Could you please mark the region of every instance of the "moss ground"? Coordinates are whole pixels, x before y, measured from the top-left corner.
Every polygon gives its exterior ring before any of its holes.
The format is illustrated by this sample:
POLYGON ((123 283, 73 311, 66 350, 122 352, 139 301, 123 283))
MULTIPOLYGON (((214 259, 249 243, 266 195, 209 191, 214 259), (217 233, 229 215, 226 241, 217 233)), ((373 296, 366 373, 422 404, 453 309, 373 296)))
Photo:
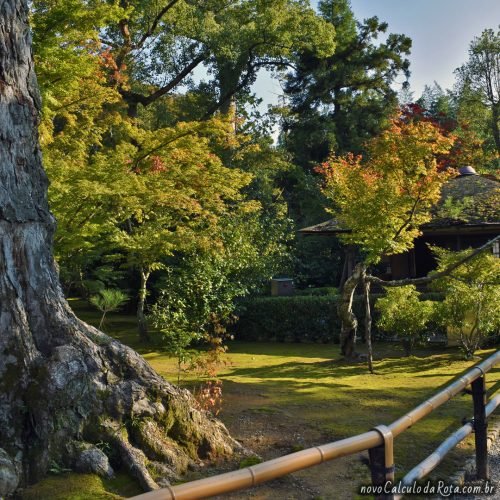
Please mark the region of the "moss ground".
MULTIPOLYGON (((224 383, 224 405, 220 417, 230 429, 238 433, 238 423, 244 413, 250 421, 274 421, 277 425, 294 427, 280 431, 289 434, 291 439, 298 428, 310 427, 323 439, 331 441, 361 433, 379 424, 389 424, 468 370, 478 359, 466 361, 457 349, 417 350, 413 356, 406 358, 396 344, 376 344, 375 375, 369 375, 365 365, 347 365, 341 359, 338 346, 332 345, 231 342, 229 349, 228 363, 220 373, 224 383)), ((471 396, 463 395, 454 398, 396 439, 395 446, 396 473, 400 476, 425 457, 451 433, 459 427, 463 418, 472 416, 471 396)), ((172 382, 177 380, 176 363, 157 346, 146 346, 138 343, 133 318, 116 314, 110 316, 104 327, 105 331, 138 350, 159 373, 172 382)), ((434 477, 446 477, 463 463, 464 456, 473 451, 473 440, 468 440, 460 445, 435 472, 434 477)), ((90 476, 84 476, 93 492, 92 498, 117 498, 112 494, 131 495, 118 484, 113 486, 90 476)), ((77 488, 69 492, 56 486, 59 496, 30 496, 29 489, 25 498, 90 499, 77 488)), ((83 320, 96 324, 99 316, 80 302, 71 302, 75 310, 83 320)), ((500 367, 487 374, 489 392, 493 392, 500 387, 500 367)), ((351 479, 368 480, 367 470, 353 470, 351 479)), ((40 484, 39 489, 57 485, 58 478, 52 478, 40 484)), ((188 374, 184 374, 182 383, 189 387, 195 382, 188 374)), ((290 451, 300 449, 300 443, 290 442, 290 451)), ((492 352, 494 348, 477 353, 483 358, 492 352)), ((81 477, 69 474, 68 478, 81 477)), ((72 483, 67 479, 67 488, 72 483)))
POLYGON ((142 492, 139 486, 125 474, 121 473, 116 474, 115 478, 108 480, 104 480, 95 475, 88 474, 62 473, 63 474, 51 475, 39 483, 24 490, 21 497, 24 500, 118 500, 122 498, 139 494, 142 492))

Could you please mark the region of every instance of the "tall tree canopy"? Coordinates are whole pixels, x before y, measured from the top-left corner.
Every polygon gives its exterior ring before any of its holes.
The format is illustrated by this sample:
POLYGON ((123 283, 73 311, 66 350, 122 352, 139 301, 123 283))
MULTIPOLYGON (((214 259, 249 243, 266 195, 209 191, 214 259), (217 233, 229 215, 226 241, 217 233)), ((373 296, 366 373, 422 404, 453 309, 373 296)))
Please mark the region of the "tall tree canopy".
POLYGON ((468 114, 471 119, 475 113, 481 115, 486 111, 488 117, 486 121, 488 130, 493 140, 497 155, 497 161, 500 154, 500 32, 492 29, 487 29, 478 37, 471 42, 469 50, 469 60, 456 71, 457 79, 457 92, 464 111, 473 108, 473 112, 468 114))
POLYGON ((74 0, 62 3, 54 0, 36 0, 33 5, 42 44, 47 37, 65 38, 70 33, 72 44, 79 47, 91 40, 97 43, 96 49, 106 56, 108 63, 107 80, 124 98, 130 115, 135 116, 139 104, 146 107, 183 86, 197 87, 192 78, 195 68, 204 66, 209 80, 200 88, 206 95, 205 106, 199 103, 198 118, 209 115, 221 107, 226 106, 233 95, 249 90, 259 69, 286 66, 288 59, 298 50, 308 50, 325 55, 332 54, 334 47, 333 34, 307 3, 300 0, 280 0, 273 2, 258 0, 233 1, 221 0, 163 0, 156 2, 140 0, 93 0, 89 2, 74 0))
MULTIPOLYGON (((411 40, 403 35, 387 34, 388 24, 375 18, 367 19, 362 22, 356 20, 348 0, 330 0, 318 2, 319 14, 336 36, 336 51, 332 54, 326 55, 308 50, 299 50, 292 67, 285 72, 284 81, 285 99, 284 106, 280 109, 282 128, 280 143, 290 154, 297 167, 284 185, 292 216, 299 227, 317 223, 328 216, 324 213, 325 200, 319 189, 318 177, 313 170, 316 165, 324 161, 331 153, 342 154, 349 152, 359 153, 364 151, 364 143, 390 124, 389 118, 397 107, 397 93, 394 89, 398 74, 402 79, 409 74, 409 63, 405 56, 410 52, 411 40)), ((341 271, 341 264, 337 256, 338 244, 330 238, 301 238, 297 243, 296 255, 297 259, 296 273, 304 284, 337 284, 341 271)))
MULTIPOLYGON (((50 190, 51 207, 59 221, 55 244, 62 275, 67 284, 95 278, 102 264, 117 270, 119 264, 133 269, 138 282, 137 308, 141 334, 145 337, 144 305, 151 273, 168 265, 168 257, 180 252, 192 252, 210 245, 217 249, 218 221, 231 219, 260 228, 269 226, 269 245, 254 255, 267 255, 273 247, 277 257, 275 266, 258 266, 267 278, 275 271, 281 258, 280 241, 288 224, 277 184, 279 173, 290 168, 283 156, 271 149, 269 141, 250 130, 234 131, 235 115, 214 114, 218 109, 229 112, 229 101, 247 95, 260 67, 284 66, 297 50, 306 49, 328 55, 334 50, 333 33, 303 1, 287 0, 272 3, 252 0, 241 2, 198 2, 194 1, 146 2, 86 2, 75 0, 68 3, 40 1, 33 2, 35 49, 44 104, 41 136, 47 170, 52 182, 50 190), (204 67, 207 81, 197 84, 191 76, 196 66, 204 67), (254 217, 242 217, 253 211, 254 217)), ((117 272, 105 276, 116 281, 117 272)))
POLYGON ((393 87, 397 77, 409 76, 409 62, 405 57, 410 52, 411 40, 405 35, 388 34, 384 42, 378 42, 378 37, 386 33, 388 25, 374 17, 359 23, 355 20, 348 0, 326 0, 319 3, 319 10, 322 17, 337 34, 337 47, 334 54, 326 56, 306 50, 300 52, 295 70, 288 74, 285 90, 291 101, 291 115, 285 119, 285 142, 301 165, 306 166, 323 161, 331 151, 341 155, 348 152, 358 153, 362 151, 364 142, 375 135, 386 126, 397 104, 397 94, 393 87))
POLYGON ((465 165, 473 165, 479 171, 488 172, 496 164, 495 160, 498 156, 492 137, 487 109, 478 102, 471 100, 466 97, 470 89, 457 87, 452 91, 445 91, 435 82, 433 86, 426 86, 420 98, 413 104, 406 105, 402 110, 409 119, 426 121, 433 123, 438 126, 443 134, 452 135, 456 138, 452 149, 446 157, 446 166, 457 169, 465 165))

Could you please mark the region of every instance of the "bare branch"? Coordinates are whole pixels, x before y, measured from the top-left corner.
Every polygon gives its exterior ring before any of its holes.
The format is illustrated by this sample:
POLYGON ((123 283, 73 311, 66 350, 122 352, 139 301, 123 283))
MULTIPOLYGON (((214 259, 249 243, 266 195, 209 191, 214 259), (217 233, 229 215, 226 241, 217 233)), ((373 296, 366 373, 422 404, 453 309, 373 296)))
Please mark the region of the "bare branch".
POLYGON ((496 242, 500 240, 500 234, 482 246, 476 249, 471 253, 463 258, 447 267, 445 270, 420 278, 411 278, 400 280, 396 280, 386 281, 374 276, 368 275, 365 277, 366 281, 386 287, 395 287, 411 285, 424 285, 442 277, 447 276, 454 270, 461 266, 492 246, 496 242))
POLYGON ((207 58, 206 54, 202 53, 194 59, 172 80, 169 83, 152 94, 146 97, 142 103, 142 104, 146 106, 166 94, 175 87, 189 74, 200 64, 207 58))
POLYGON ((143 106, 147 106, 165 95, 176 87, 190 73, 201 63, 205 60, 207 54, 200 54, 187 66, 179 73, 166 85, 160 88, 150 95, 145 95, 127 90, 122 88, 118 89, 119 93, 128 101, 142 104, 143 106))

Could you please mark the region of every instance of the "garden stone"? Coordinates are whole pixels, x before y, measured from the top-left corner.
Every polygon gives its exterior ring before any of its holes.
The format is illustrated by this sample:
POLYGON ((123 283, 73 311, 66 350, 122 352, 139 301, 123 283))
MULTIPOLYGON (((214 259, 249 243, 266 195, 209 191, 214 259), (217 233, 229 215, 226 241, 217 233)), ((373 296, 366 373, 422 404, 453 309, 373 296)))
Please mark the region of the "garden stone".
POLYGON ((102 477, 109 478, 114 477, 114 472, 109 463, 108 457, 100 449, 95 447, 90 448, 82 451, 76 461, 76 469, 78 472, 89 473, 94 473, 102 477))

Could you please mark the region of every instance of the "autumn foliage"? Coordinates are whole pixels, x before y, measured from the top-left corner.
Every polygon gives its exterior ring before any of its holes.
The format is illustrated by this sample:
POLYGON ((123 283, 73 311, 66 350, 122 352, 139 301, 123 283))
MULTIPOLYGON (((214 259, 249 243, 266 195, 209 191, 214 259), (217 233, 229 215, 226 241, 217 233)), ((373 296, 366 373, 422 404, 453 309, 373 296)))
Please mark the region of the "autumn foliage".
POLYGON ((438 158, 448 152, 454 139, 441 133, 438 127, 429 122, 395 120, 389 128, 368 144, 368 154, 365 158, 350 154, 343 157, 333 157, 315 169, 324 177, 323 193, 332 201, 331 211, 341 227, 350 231, 342 234, 341 239, 346 243, 358 245, 366 254, 366 263, 377 263, 383 255, 400 253, 406 250, 420 233, 419 227, 430 220, 430 209, 439 199, 441 186, 452 173, 439 167, 438 158))

